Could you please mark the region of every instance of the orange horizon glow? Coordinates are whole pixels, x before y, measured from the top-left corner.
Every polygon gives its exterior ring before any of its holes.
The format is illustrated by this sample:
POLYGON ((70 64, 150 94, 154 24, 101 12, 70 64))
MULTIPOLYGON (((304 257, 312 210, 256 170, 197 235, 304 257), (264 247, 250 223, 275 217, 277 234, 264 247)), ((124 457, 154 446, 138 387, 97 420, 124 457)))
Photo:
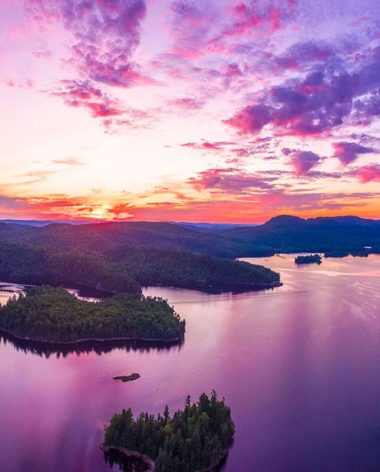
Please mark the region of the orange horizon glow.
POLYGON ((171 221, 225 223, 261 223, 281 213, 304 217, 353 215, 380 220, 380 129, 379 125, 380 11, 376 0, 364 0, 360 4, 335 1, 336 11, 327 0, 314 4, 306 0, 252 2, 247 0, 198 1, 170 0, 93 1, 83 6, 79 0, 3 0, 0 5, 0 97, 2 102, 0 156, 0 219, 23 219, 93 221, 171 221), (347 30, 356 42, 348 41, 347 30))

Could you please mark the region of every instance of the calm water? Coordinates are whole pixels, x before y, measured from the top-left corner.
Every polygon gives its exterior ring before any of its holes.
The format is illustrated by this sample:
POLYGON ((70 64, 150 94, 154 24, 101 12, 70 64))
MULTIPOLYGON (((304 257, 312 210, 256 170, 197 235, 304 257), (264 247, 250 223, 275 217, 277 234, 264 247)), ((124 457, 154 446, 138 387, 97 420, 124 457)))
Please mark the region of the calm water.
MULTIPOLYGON (((114 412, 130 406, 138 414, 142 409, 158 413, 167 403, 172 410, 181 406, 187 393, 196 398, 202 391, 210 392, 214 388, 231 406, 237 430, 235 443, 225 467, 224 472, 371 471, 380 471, 380 255, 364 259, 349 258, 325 261, 321 266, 295 267, 292 256, 278 256, 258 261, 280 271, 285 286, 270 292, 233 295, 208 295, 193 291, 166 289, 146 289, 147 294, 165 296, 188 322, 184 346, 163 350, 130 349, 118 348, 105 353, 91 351, 61 355, 32 351, 2 340, 0 344, 0 472, 7 472, 100 472, 112 470, 105 463, 98 447, 102 440, 104 426, 114 412), (112 381, 114 375, 138 372, 143 376, 138 381, 127 384, 112 381)), ((22 287, 0 287, 0 301, 22 287)))

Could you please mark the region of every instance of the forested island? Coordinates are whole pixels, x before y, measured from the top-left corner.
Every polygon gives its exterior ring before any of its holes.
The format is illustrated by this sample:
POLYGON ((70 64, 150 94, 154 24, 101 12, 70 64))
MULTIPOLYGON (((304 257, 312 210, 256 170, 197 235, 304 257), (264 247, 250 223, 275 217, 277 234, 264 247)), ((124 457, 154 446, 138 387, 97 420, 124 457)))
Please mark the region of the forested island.
POLYGON ((295 262, 297 265, 310 264, 318 264, 318 265, 322 263, 322 259, 320 255, 318 254, 314 254, 310 255, 300 255, 295 258, 295 262))
POLYGON ((141 295, 121 294, 95 302, 81 300, 64 289, 42 286, 30 289, 25 295, 21 294, 10 299, 5 305, 0 307, 0 329, 19 338, 34 341, 56 343, 71 343, 87 341, 128 340, 171 342, 183 340, 186 324, 165 300, 159 298, 145 297, 141 295))
POLYGON ((139 417, 134 418, 131 409, 124 410, 119 414, 114 415, 109 425, 106 429, 103 449, 107 457, 108 453, 117 450, 128 458, 135 457, 145 462, 149 471, 166 472, 188 472, 212 470, 225 458, 232 443, 235 429, 230 410, 223 400, 218 400, 217 395, 214 391, 210 397, 205 394, 200 395, 198 402, 192 403, 190 397, 187 397, 184 409, 176 412, 171 417, 167 407, 162 415, 157 416, 142 412, 139 417))

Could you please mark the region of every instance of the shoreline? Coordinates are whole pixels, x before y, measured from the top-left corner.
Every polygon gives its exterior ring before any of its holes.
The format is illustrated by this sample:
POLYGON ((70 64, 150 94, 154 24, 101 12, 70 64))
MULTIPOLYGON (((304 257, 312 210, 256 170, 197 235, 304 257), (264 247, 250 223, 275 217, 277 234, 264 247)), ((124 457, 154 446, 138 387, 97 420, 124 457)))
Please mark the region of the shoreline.
MULTIPOLYGON (((139 296, 144 295, 143 290, 149 287, 169 288, 200 291, 207 294, 226 293, 230 292, 235 293, 239 293, 253 291, 268 290, 282 286, 281 280, 277 281, 269 282, 246 283, 210 285, 196 284, 179 285, 175 286, 160 283, 147 285, 139 282, 141 290, 141 293, 124 292, 129 295, 134 296, 139 296)), ((20 281, 5 280, 4 283, 19 285, 25 287, 37 287, 45 285, 50 285, 55 288, 64 288, 67 290, 77 290, 79 297, 88 297, 97 299, 108 298, 123 292, 124 291, 102 289, 81 284, 70 283, 54 284, 50 282, 31 282, 29 279, 24 282, 20 281)), ((238 261, 245 258, 233 259, 238 261)))
MULTIPOLYGON (((104 453, 115 451, 129 458, 134 458, 139 460, 146 464, 147 468, 146 472, 155 472, 156 469, 155 462, 152 458, 144 454, 137 451, 132 450, 125 448, 114 446, 105 446, 101 445, 100 447, 104 453)), ((218 467, 227 459, 229 453, 228 449, 224 451, 222 455, 206 468, 196 470, 195 472, 213 472, 218 467)))
MULTIPOLYGON (((274 289, 283 286, 283 282, 279 281, 278 282, 266 283, 259 284, 259 283, 253 285, 247 284, 238 284, 234 285, 232 284, 224 286, 209 286, 205 287, 200 285, 186 286, 174 286, 161 284, 151 285, 142 285, 143 293, 145 289, 154 288, 166 288, 178 290, 187 290, 198 291, 202 293, 209 294, 237 293, 243 293, 253 291, 262 291, 274 289)), ((145 295, 148 296, 155 296, 153 295, 145 295)))
POLYGON ((78 345, 88 343, 100 344, 104 343, 121 342, 129 343, 138 342, 146 343, 169 344, 178 344, 184 342, 184 336, 170 339, 150 338, 128 338, 124 337, 104 338, 84 338, 76 340, 70 341, 52 341, 21 336, 14 333, 1 327, 0 328, 0 334, 2 334, 10 336, 17 340, 27 342, 33 343, 44 344, 50 346, 65 346, 78 345))

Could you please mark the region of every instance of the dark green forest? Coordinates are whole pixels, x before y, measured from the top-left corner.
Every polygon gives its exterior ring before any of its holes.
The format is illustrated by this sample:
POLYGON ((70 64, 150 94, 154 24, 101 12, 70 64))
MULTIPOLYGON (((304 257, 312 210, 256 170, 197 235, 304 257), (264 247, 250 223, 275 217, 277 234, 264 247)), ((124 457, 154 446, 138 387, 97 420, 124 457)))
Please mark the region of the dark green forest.
POLYGON ((176 249, 162 248, 141 248, 136 246, 113 249, 104 252, 77 248, 56 247, 7 242, 0 242, 0 279, 12 282, 37 285, 48 284, 53 286, 86 287, 103 291, 117 293, 121 292, 137 294, 141 294, 141 286, 161 285, 209 291, 247 290, 261 288, 269 288, 279 284, 279 275, 264 267, 237 261, 232 261, 176 249))
POLYGON ((163 299, 127 294, 119 294, 98 302, 83 301, 62 288, 54 288, 47 286, 41 286, 29 290, 26 294, 11 298, 5 305, 0 308, 0 328, 22 338, 26 338, 36 341, 44 341, 61 343, 78 341, 84 339, 110 339, 114 338, 133 339, 149 339, 159 341, 179 340, 183 338, 185 329, 185 323, 168 303, 163 299))
POLYGON ((2 242, 0 246, 0 279, 12 282, 37 285, 46 284, 57 286, 65 285, 71 287, 86 287, 108 292, 122 292, 136 294, 141 294, 141 287, 126 271, 122 271, 118 266, 105 258, 100 254, 93 254, 79 250, 64 250, 57 248, 44 247, 19 243, 2 242))
POLYGON ((176 249, 142 248, 125 248, 122 253, 113 255, 115 262, 122 273, 127 272, 143 286, 153 286, 160 285, 184 288, 199 289, 204 291, 223 290, 245 290, 269 287, 279 285, 280 276, 271 270, 261 266, 238 261, 223 260, 215 257, 181 251, 176 249))
POLYGON ((186 400, 184 409, 177 411, 171 416, 167 407, 162 415, 157 416, 142 412, 139 417, 134 418, 131 409, 124 410, 119 414, 114 415, 105 432, 104 448, 119 447, 140 452, 152 458, 155 462, 157 472, 190 472, 216 465, 225 457, 233 441, 234 427, 230 410, 223 400, 218 400, 217 395, 214 391, 211 396, 204 394, 200 395, 198 402, 192 403, 189 396, 186 400))

